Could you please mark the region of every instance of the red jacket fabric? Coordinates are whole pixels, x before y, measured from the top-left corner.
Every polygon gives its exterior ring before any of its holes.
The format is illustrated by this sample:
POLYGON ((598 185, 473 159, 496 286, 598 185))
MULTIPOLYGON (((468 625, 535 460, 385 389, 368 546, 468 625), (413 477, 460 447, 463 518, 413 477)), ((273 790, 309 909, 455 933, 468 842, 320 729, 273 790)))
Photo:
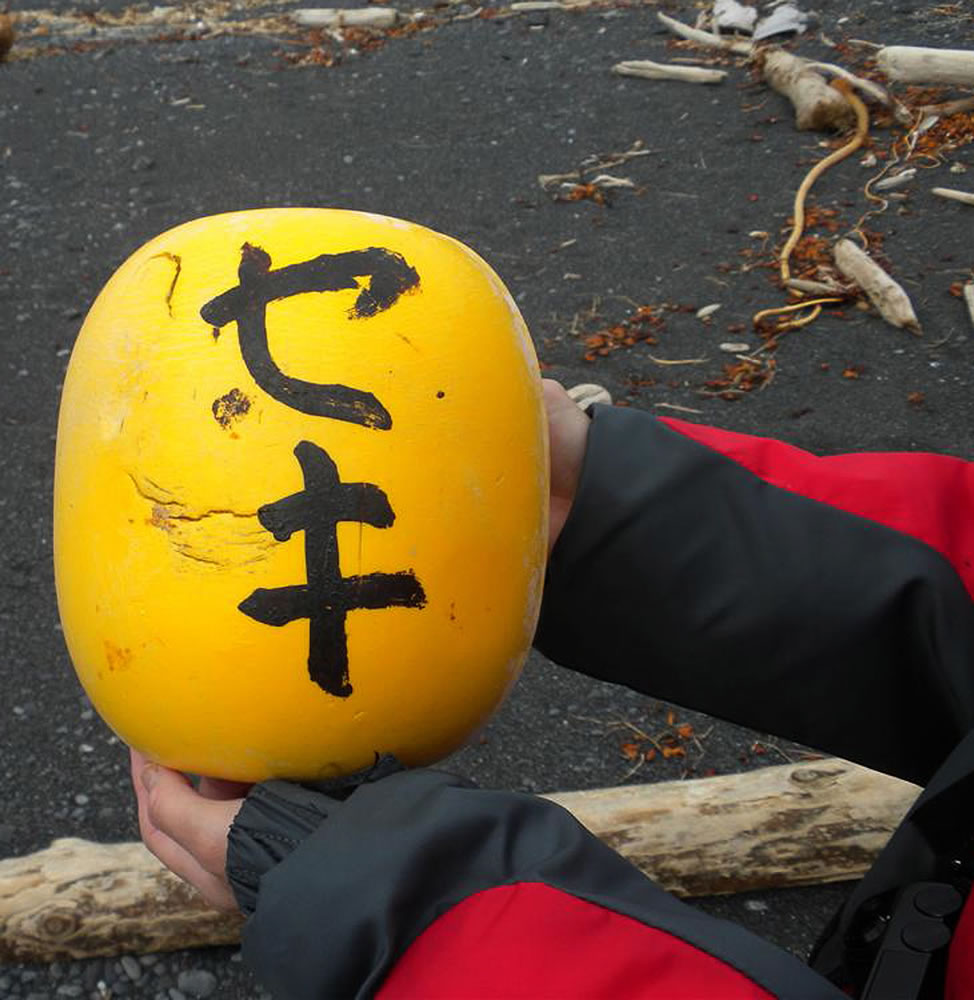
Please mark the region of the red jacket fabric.
POLYGON ((431 1000, 451 1000, 474 995, 542 1000, 576 996, 687 1000, 718 996, 724 1000, 772 1000, 773 995, 731 966, 666 932, 650 927, 635 919, 539 883, 522 882, 483 891, 467 898, 436 920, 407 950, 378 991, 381 1000, 405 1000, 419 996, 431 1000))

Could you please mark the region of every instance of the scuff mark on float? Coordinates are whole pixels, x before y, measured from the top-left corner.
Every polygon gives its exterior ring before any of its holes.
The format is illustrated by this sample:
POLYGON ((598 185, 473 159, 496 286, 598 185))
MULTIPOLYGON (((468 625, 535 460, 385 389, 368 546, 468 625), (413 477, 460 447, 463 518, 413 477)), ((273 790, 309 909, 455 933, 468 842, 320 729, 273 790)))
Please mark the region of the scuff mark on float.
POLYGON ((148 479, 128 473, 136 492, 152 506, 145 523, 165 532, 174 553, 195 563, 226 569, 250 565, 264 560, 279 543, 259 523, 256 511, 241 511, 225 508, 189 509, 167 489, 148 479))
POLYGON ((169 288, 165 297, 165 301, 170 318, 173 316, 172 305, 172 300, 176 285, 181 273, 181 256, 169 252, 162 252, 149 259, 165 258, 171 261, 175 264, 175 271, 169 288))

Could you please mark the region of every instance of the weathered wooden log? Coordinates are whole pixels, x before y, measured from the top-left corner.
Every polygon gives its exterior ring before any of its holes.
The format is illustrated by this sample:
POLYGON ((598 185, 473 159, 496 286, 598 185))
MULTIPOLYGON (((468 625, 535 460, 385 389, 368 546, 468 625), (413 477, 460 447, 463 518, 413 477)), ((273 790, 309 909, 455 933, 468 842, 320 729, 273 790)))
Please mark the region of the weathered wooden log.
POLYGON ((740 774, 674 782, 555 794, 548 797, 569 809, 584 825, 665 888, 681 896, 699 896, 840 881, 861 877, 920 792, 915 785, 833 757, 803 764, 774 766, 740 774))
POLYGON ((921 327, 914 310, 912 303, 904 289, 865 252, 849 239, 841 239, 834 248, 834 261, 842 275, 859 286, 885 321, 896 327, 906 329, 915 335, 921 335, 921 327))
POLYGON ((764 79, 773 89, 790 99, 795 111, 796 125, 799 130, 841 130, 855 124, 855 112, 850 104, 837 89, 831 86, 822 74, 815 69, 810 61, 777 48, 761 51, 756 60, 764 79))
POLYGON ((910 84, 974 86, 974 50, 945 49, 911 46, 887 46, 880 49, 876 56, 877 66, 890 80, 910 84))
MULTIPOLYGON (((864 872, 920 791, 913 785, 840 760, 828 759, 808 763, 771 767, 742 774, 684 781, 553 794, 548 797, 571 811, 586 826, 666 888, 683 895, 702 895, 853 879, 864 872)), ((97 844, 68 838, 27 857, 0 861, 0 961, 42 961, 230 943, 238 939, 241 919, 209 910, 194 891, 166 871, 140 844, 97 844)))
POLYGON ((212 910, 192 888, 165 869, 141 843, 101 844, 74 838, 57 839, 49 848, 23 857, 0 861, 0 961, 49 961, 59 958, 77 958, 133 952, 142 953, 230 943, 238 941, 242 917, 212 910))

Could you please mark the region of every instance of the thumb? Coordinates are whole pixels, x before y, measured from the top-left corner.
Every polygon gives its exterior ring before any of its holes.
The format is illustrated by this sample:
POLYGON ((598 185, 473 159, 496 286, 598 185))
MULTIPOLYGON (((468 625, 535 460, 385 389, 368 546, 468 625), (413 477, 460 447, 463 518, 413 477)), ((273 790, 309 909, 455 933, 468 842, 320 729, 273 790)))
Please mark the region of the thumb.
POLYGON ((144 816, 150 829, 164 835, 196 859, 203 868, 214 873, 222 873, 225 867, 228 831, 241 805, 241 800, 214 800, 206 798, 198 793, 185 775, 150 762, 143 768, 140 778, 145 791, 144 816))

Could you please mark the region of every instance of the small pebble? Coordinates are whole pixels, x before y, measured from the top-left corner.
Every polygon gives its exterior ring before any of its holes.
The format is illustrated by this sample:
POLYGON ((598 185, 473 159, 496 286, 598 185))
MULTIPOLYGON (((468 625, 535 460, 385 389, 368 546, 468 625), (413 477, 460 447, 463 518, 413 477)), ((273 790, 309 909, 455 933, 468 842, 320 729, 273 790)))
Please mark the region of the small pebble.
POLYGON ((142 975, 142 967, 136 959, 129 955, 125 955, 120 960, 123 969, 126 975, 134 982, 138 981, 142 975))
POLYGON ((104 964, 98 960, 94 960, 86 964, 82 976, 82 981, 89 993, 97 990, 99 982, 102 978, 104 970, 104 964))
POLYGON ((200 969, 191 969, 180 973, 177 980, 178 990, 190 996, 202 1000, 209 997, 215 992, 217 985, 216 977, 210 972, 200 969))

